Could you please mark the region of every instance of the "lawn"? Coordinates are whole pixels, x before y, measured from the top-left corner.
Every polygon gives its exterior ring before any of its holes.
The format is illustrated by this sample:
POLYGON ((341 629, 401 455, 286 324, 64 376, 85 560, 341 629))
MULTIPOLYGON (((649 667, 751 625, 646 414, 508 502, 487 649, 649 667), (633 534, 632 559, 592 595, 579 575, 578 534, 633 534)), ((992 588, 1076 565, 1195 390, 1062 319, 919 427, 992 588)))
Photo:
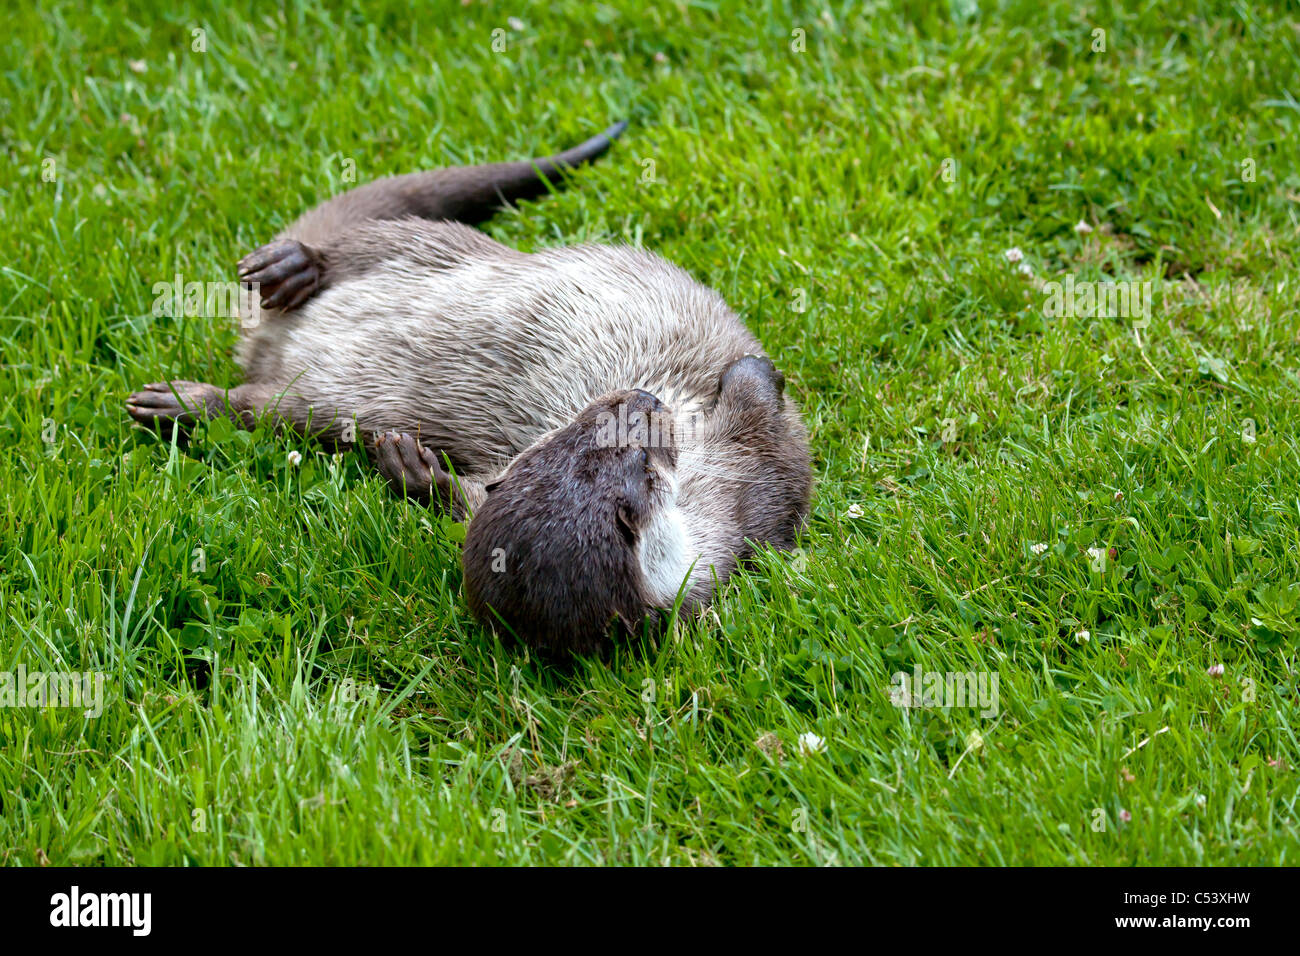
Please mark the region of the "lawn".
POLYGON ((0 707, 0 859, 9 864, 1258 864, 1299 862, 1296 651, 1300 648, 1300 164, 1300 20, 1282 4, 934 3, 455 3, 156 4, 46 3, 7 11, 0 85, 0 623, 0 671, 101 673, 104 708, 0 707), (236 321, 155 310, 157 283, 233 280, 235 262, 313 204, 355 183, 422 168, 528 157, 567 147, 624 117, 632 124, 615 148, 564 192, 499 216, 486 230, 521 250, 588 241, 642 244, 717 289, 765 343, 806 413, 817 481, 812 517, 795 555, 766 554, 731 582, 710 614, 602 659, 560 668, 499 642, 470 617, 460 591, 459 526, 393 498, 359 454, 333 454, 297 437, 211 426, 178 446, 132 427, 121 401, 135 387, 167 377, 235 384, 236 321), (996 707, 898 698, 898 673, 996 679, 996 707))

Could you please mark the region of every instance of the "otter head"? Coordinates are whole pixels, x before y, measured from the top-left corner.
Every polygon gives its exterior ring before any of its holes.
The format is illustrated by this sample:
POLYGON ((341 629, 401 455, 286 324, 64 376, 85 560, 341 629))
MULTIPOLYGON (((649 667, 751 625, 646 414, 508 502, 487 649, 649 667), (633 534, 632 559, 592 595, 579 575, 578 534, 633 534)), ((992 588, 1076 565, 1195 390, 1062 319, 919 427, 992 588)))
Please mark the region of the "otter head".
POLYGON ((654 395, 639 390, 613 392, 595 401, 569 425, 545 437, 514 460, 505 474, 488 488, 488 495, 470 522, 464 548, 465 588, 471 610, 482 620, 511 633, 535 648, 562 653, 590 653, 602 647, 614 631, 635 632, 646 617, 654 615, 663 602, 644 570, 646 551, 662 550, 664 514, 671 513, 676 486, 676 456, 669 410, 654 395))

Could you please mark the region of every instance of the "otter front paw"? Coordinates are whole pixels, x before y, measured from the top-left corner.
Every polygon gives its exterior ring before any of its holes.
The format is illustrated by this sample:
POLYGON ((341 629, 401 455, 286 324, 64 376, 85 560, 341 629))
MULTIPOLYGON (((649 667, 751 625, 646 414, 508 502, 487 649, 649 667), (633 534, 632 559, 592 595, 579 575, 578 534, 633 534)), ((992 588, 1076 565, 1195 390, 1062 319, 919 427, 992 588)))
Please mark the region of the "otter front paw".
POLYGON ((240 261, 238 268, 240 282, 259 285, 262 307, 289 311, 299 306, 323 287, 324 271, 324 260, 317 251, 295 239, 281 239, 260 247, 240 261))
POLYGON ((227 408, 226 391, 210 384, 184 381, 151 383, 126 398, 127 412, 140 424, 159 428, 166 433, 175 425, 185 426, 225 414, 227 408))
POLYGON ((425 503, 429 502, 433 490, 441 484, 450 485, 450 478, 438 461, 435 453, 422 446, 409 434, 390 431, 376 436, 373 447, 375 464, 380 472, 387 480, 395 494, 425 503))

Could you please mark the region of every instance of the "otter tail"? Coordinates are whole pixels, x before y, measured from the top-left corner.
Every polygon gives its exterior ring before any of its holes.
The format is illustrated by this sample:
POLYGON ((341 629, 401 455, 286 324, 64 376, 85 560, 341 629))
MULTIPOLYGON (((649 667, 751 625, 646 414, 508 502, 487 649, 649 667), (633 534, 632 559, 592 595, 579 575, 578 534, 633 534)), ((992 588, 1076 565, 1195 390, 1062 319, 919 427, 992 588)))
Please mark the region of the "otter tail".
POLYGON ((601 133, 572 148, 551 156, 523 161, 446 168, 404 175, 372 182, 330 199, 301 217, 278 238, 295 239, 309 246, 320 246, 362 221, 398 219, 408 217, 454 221, 473 225, 485 221, 504 206, 543 195, 552 187, 562 187, 566 172, 601 156, 627 127, 627 121, 620 121, 601 133))

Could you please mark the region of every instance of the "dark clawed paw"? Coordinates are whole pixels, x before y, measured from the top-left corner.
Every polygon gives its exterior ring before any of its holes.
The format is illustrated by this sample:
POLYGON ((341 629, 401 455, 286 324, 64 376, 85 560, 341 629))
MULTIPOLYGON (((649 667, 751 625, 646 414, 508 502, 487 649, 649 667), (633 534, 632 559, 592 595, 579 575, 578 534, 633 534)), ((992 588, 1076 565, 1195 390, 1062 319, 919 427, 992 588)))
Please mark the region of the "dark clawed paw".
POLYGON ((320 258, 315 251, 296 240, 281 239, 260 247, 240 261, 238 268, 240 281, 246 284, 258 283, 262 307, 288 311, 298 307, 320 288, 323 271, 320 258))
POLYGON ((427 502, 441 469, 433 452, 424 448, 409 434, 393 431, 378 435, 374 440, 373 451, 375 464, 396 494, 427 502))
POLYGON ((726 392, 731 389, 748 387, 754 390, 757 395, 779 399, 783 393, 785 382, 784 376, 768 357, 748 355, 733 362, 723 373, 720 380, 720 392, 726 392))
POLYGON ((409 434, 390 430, 376 437, 373 444, 373 457, 376 465, 396 494, 417 500, 425 504, 435 503, 454 512, 459 498, 454 479, 442 462, 439 454, 423 446, 409 434))
POLYGON ((144 426, 159 427, 165 432, 175 425, 187 426, 220 414, 225 410, 225 391, 209 384, 184 381, 173 381, 149 384, 126 398, 126 409, 133 419, 144 426))

